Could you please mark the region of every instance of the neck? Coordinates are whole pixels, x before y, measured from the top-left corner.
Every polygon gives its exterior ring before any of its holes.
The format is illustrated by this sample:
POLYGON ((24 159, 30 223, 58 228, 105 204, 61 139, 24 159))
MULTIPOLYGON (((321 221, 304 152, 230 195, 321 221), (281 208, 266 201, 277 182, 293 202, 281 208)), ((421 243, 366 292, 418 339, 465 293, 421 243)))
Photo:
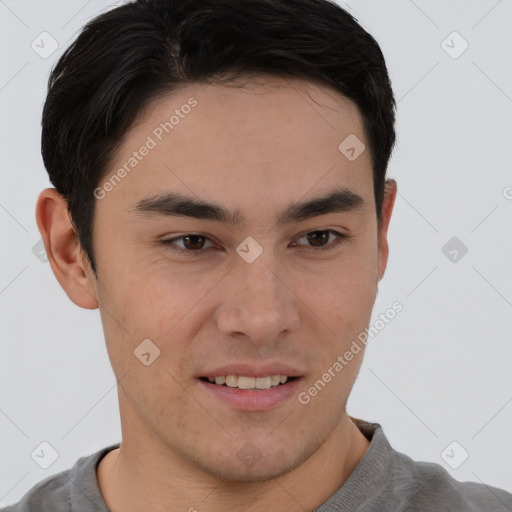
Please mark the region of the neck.
POLYGON ((302 512, 317 508, 338 490, 348 478, 366 452, 370 443, 348 416, 347 414, 317 451, 304 462, 281 477, 272 480, 253 482, 232 482, 218 479, 185 461, 172 457, 158 446, 148 443, 141 447, 139 438, 132 430, 132 437, 125 435, 119 448, 110 452, 102 460, 96 469, 100 491, 111 512, 133 512, 143 510, 168 512, 171 503, 172 509, 193 512, 225 512, 243 510, 247 512, 284 509, 288 512, 302 512), (310 489, 316 489, 313 496, 310 489))

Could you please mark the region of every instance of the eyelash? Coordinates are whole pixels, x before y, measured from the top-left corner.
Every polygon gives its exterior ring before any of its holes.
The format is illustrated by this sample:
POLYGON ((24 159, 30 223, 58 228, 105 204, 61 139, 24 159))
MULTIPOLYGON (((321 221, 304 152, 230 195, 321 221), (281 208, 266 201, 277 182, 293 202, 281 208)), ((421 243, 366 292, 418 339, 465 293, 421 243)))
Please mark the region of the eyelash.
MULTIPOLYGON (((212 249, 212 247, 204 249, 195 250, 186 250, 177 248, 174 244, 175 241, 184 239, 188 236, 193 236, 202 237, 210 241, 212 241, 203 234, 188 233, 177 237, 165 240, 160 240, 161 244, 169 248, 174 252, 180 254, 184 254, 188 256, 198 255, 199 256, 205 253, 208 249, 212 249)), ((326 245, 318 247, 310 247, 314 252, 334 249, 350 237, 334 230, 327 230, 316 230, 310 231, 299 237, 299 240, 312 233, 321 233, 326 232, 335 234, 338 238, 336 240, 326 245)))

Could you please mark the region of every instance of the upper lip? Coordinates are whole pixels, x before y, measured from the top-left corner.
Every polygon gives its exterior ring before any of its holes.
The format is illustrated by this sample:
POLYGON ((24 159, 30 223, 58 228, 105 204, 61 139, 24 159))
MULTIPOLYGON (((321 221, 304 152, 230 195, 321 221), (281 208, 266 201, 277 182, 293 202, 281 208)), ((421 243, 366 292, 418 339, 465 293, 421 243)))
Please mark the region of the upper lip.
POLYGON ((205 371, 200 377, 213 378, 220 376, 225 376, 229 375, 255 377, 262 377, 276 375, 285 375, 289 377, 297 377, 302 375, 302 372, 296 368, 280 363, 269 363, 261 365, 249 364, 229 364, 218 367, 214 369, 205 371))

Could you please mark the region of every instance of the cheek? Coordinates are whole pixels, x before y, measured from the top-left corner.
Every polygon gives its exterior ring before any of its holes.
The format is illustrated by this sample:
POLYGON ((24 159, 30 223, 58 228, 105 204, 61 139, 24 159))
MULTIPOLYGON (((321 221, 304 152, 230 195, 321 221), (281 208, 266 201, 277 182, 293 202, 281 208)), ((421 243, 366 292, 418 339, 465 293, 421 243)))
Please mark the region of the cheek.
POLYGON ((376 297, 377 285, 377 276, 376 257, 370 246, 366 253, 362 253, 348 255, 331 264, 324 264, 324 268, 320 271, 312 272, 297 272, 294 286, 298 295, 308 307, 336 334, 352 333, 356 330, 360 330, 370 320, 371 312, 376 297))
POLYGON ((155 361, 164 364, 180 377, 181 369, 187 367, 182 364, 192 346, 198 331, 208 319, 205 316, 205 307, 210 304, 213 297, 212 291, 221 284, 222 275, 217 272, 199 273, 191 267, 186 271, 173 269, 168 265, 147 266, 152 269, 145 272, 142 264, 133 266, 134 270, 110 274, 108 282, 103 286, 109 291, 102 294, 101 302, 102 317, 108 352, 119 373, 130 368, 133 363, 138 363, 134 356, 134 350, 146 339, 150 339, 161 352, 155 361))
POLYGON ((131 261, 127 258, 115 265, 110 265, 109 271, 104 273, 101 277, 102 284, 100 292, 101 305, 111 313, 123 325, 129 330, 148 330, 137 334, 160 336, 169 330, 178 319, 208 290, 208 279, 201 281, 193 277, 193 273, 176 266, 173 268, 168 262, 160 258, 157 262, 138 257, 131 261))
POLYGON ((125 315, 132 319, 138 321, 153 333, 153 335, 166 340, 184 328, 195 315, 199 314, 212 297, 211 293, 218 286, 222 286, 221 280, 223 274, 215 270, 208 272, 199 272, 192 267, 178 270, 169 266, 164 267, 146 274, 142 278, 137 280, 137 296, 125 309, 125 315))

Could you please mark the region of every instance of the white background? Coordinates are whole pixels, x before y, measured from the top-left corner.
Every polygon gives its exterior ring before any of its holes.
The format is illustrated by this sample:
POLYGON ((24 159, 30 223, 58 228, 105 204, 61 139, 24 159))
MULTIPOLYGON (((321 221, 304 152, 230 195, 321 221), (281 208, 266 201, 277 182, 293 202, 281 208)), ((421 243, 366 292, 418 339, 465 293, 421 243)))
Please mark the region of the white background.
MULTIPOLYGON (((512 199, 512 174, 510 165, 512 100, 512 0, 372 0, 339 3, 349 9, 379 42, 386 58, 398 104, 397 145, 387 174, 398 181, 398 194, 389 234, 390 256, 386 277, 381 282, 372 323, 397 300, 405 309, 369 343, 363 365, 348 405, 350 415, 381 423, 393 447, 417 460, 436 462, 446 468, 456 479, 483 482, 512 492, 512 379, 511 370, 512 348, 512 199), (443 49, 442 42, 456 30, 470 45, 456 60, 443 49), (467 254, 454 263, 441 250, 455 236, 468 248, 467 254), (453 440, 460 444, 450 454, 455 461, 466 450, 470 457, 455 470, 440 455, 453 440)), ((40 239, 33 212, 39 191, 50 185, 40 154, 40 121, 49 70, 84 23, 113 2, 74 0, 0 0, 0 141, 1 147, 0 232, 0 506, 16 502, 35 484, 50 475, 71 467, 79 458, 121 440, 115 380, 105 348, 98 311, 83 310, 73 304, 60 287, 49 267, 35 256, 31 249, 40 239), (51 444, 60 455, 48 469, 41 469, 30 456, 43 440, 51 444), (60 45, 48 59, 42 59, 31 47, 31 42, 46 30, 60 45)), ((462 40, 452 36, 446 40, 452 54, 461 48, 462 40)))

